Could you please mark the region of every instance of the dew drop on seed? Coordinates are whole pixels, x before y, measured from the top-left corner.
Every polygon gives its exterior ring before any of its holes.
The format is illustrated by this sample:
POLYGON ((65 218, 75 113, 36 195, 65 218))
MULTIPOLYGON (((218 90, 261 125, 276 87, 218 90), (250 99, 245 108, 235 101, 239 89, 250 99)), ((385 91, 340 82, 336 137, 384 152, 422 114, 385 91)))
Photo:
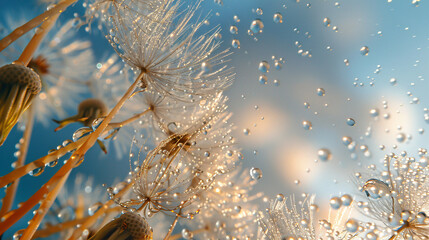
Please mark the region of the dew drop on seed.
POLYGON ((250 169, 250 175, 252 179, 257 180, 261 179, 262 177, 262 170, 258 168, 254 168, 254 167, 250 169))
POLYGON ((332 197, 330 200, 329 205, 330 203, 331 208, 335 209, 336 210, 340 208, 342 204, 341 199, 338 197, 332 197))
POLYGON ((188 229, 184 228, 181 233, 183 238, 186 239, 191 239, 193 238, 193 234, 192 231, 191 231, 188 229))
POLYGON ((356 123, 354 119, 352 118, 347 118, 346 123, 348 124, 346 125, 353 126, 356 124, 356 123))
POLYGON ((312 123, 309 121, 306 120, 302 121, 302 127, 306 130, 311 130, 312 128, 312 123))
POLYGON ((273 19, 274 23, 281 23, 283 22, 283 18, 282 14, 277 12, 277 13, 274 14, 273 19))
POLYGON ((368 55, 369 51, 369 47, 365 46, 363 46, 360 50, 361 55, 366 56, 368 55))
POLYGON ((319 159, 323 161, 327 161, 331 159, 332 157, 332 155, 329 149, 323 148, 319 150, 318 151, 318 155, 319 159))
POLYGON ((346 223, 346 230, 351 233, 353 233, 357 231, 359 226, 358 222, 357 221, 353 219, 349 219, 346 223))
POLYGON ((285 196, 282 194, 277 194, 276 199, 277 201, 281 202, 285 200, 285 196))
POLYGON ((344 206, 350 206, 353 200, 352 196, 348 194, 345 194, 341 196, 341 201, 344 206))
POLYGON ((270 66, 268 62, 266 61, 261 61, 259 64, 258 68, 260 72, 261 71, 262 73, 266 73, 269 72, 270 66))

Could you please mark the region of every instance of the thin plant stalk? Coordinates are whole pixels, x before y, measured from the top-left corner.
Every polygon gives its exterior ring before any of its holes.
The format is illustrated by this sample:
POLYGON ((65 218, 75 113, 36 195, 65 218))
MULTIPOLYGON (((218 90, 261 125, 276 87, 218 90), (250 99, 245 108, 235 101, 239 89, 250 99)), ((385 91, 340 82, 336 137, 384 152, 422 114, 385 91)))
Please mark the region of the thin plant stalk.
MULTIPOLYGON (((17 167, 11 172, 5 175, 0 177, 0 188, 1 188, 14 181, 24 176, 35 169, 45 166, 46 164, 59 158, 63 156, 69 152, 74 150, 78 148, 87 140, 89 136, 85 136, 77 141, 69 144, 65 147, 54 151, 45 156, 38 159, 23 166, 17 167)), ((124 126, 133 122, 149 112, 149 109, 143 112, 136 115, 128 119, 121 122, 115 123, 110 123, 108 127, 106 128, 104 132, 110 131, 112 129, 124 126)))
POLYGON ((29 225, 24 232, 20 240, 30 240, 36 231, 40 224, 42 220, 48 211, 53 202, 55 201, 56 197, 64 185, 71 171, 70 171, 58 181, 57 184, 47 196, 40 205, 39 210, 37 210, 29 225))
POLYGON ((33 56, 33 55, 44 38, 54 25, 56 21, 60 15, 60 13, 56 13, 58 14, 55 14, 44 22, 42 24, 39 29, 34 35, 23 51, 19 58, 16 62, 24 65, 27 66, 31 60, 33 56))
POLYGON ((176 216, 167 234, 164 239, 165 240, 169 240, 169 238, 173 231, 177 223, 181 213, 181 209, 177 215, 176 213, 176 216))
MULTIPOLYGON (((113 208, 108 208, 116 201, 112 199, 108 201, 99 209, 91 216, 87 217, 85 221, 81 223, 80 227, 74 231, 72 235, 69 239, 70 240, 78 239, 81 235, 84 230, 89 228, 105 213, 110 212, 108 211, 113 208)), ((134 181, 131 181, 131 182, 115 195, 115 197, 120 197, 127 193, 133 185, 134 181)), ((114 207, 119 211, 123 209, 120 207, 114 207)))
MULTIPOLYGON (((27 155, 33 127, 34 123, 34 109, 32 104, 27 111, 28 115, 27 121, 25 126, 25 130, 23 136, 23 142, 19 150, 20 155, 15 163, 15 168, 18 168, 24 165, 25 161, 27 155)), ((16 179, 6 190, 6 194, 2 201, 2 206, 0 210, 0 219, 11 209, 16 193, 17 188, 19 184, 19 179, 16 179)))
POLYGON ((7 36, 0 40, 0 52, 2 51, 12 43, 25 34, 34 28, 40 25, 40 24, 56 14, 60 14, 65 11, 65 9, 74 3, 79 0, 64 0, 59 3, 53 7, 41 14, 29 21, 23 25, 17 28, 11 33, 7 36))
MULTIPOLYGON (((43 199, 44 195, 50 192, 51 187, 57 182, 66 180, 71 170, 78 165, 77 163, 81 160, 88 149, 93 146, 99 136, 104 130, 128 98, 130 97, 145 73, 141 72, 133 84, 129 88, 123 96, 96 130, 88 136, 88 139, 76 151, 70 158, 55 174, 50 180, 46 183, 32 196, 26 201, 19 208, 8 213, 4 222, 0 222, 0 234, 4 233, 9 228, 20 219, 37 204, 43 199)), ((47 200, 49 204, 43 204, 47 209, 39 209, 43 211, 47 211, 51 205, 50 199, 55 199, 59 192, 53 192, 47 200)), ((43 219, 37 219, 37 221, 41 221, 43 219)))

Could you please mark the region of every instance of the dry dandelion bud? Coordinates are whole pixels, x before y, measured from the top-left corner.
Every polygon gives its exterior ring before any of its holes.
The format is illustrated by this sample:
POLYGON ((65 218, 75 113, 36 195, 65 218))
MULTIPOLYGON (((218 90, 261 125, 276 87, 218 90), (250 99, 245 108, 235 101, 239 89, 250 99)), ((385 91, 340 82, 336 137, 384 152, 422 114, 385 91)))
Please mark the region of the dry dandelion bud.
POLYGON ((135 213, 130 212, 126 212, 116 219, 107 224, 96 233, 90 240, 112 240, 117 239, 140 240, 149 240, 153 239, 153 233, 152 229, 149 225, 146 220, 139 215, 135 213))
POLYGON ((1 118, 0 125, 0 146, 2 145, 10 131, 17 122, 21 115, 30 105, 33 99, 41 90, 41 81, 39 75, 31 69, 25 66, 17 64, 9 64, 0 68, 0 114, 1 118))
POLYGON ((54 120, 55 122, 61 124, 54 130, 56 131, 61 129, 67 125, 74 122, 80 122, 84 125, 90 127, 93 122, 96 119, 104 116, 107 114, 108 110, 105 104, 100 100, 91 98, 92 99, 87 99, 81 102, 78 107, 78 114, 74 116, 61 120, 54 120))

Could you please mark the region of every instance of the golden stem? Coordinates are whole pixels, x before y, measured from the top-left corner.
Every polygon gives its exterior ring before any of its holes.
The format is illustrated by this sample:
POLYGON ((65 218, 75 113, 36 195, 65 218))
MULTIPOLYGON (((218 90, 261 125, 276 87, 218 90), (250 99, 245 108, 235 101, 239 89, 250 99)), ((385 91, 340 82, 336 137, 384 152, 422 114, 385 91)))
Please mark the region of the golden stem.
POLYGON ((142 117, 144 115, 151 111, 151 108, 148 108, 148 109, 138 114, 137 114, 130 118, 120 122, 116 123, 111 123, 110 126, 114 128, 123 127, 123 126, 131 123, 142 117))
MULTIPOLYGON (((86 217, 72 220, 64 222, 59 224, 46 227, 45 229, 37 230, 34 235, 33 238, 45 238, 55 233, 63 231, 67 229, 77 227, 75 226, 81 224, 84 222, 89 218, 92 216, 88 216, 86 217)), ((119 211, 122 209, 119 207, 113 207, 115 208, 109 208, 106 212, 106 213, 117 212, 115 211, 119 211)))
MULTIPOLYGON (((28 116, 24 133, 23 138, 23 143, 19 150, 20 155, 15 163, 15 168, 20 167, 24 164, 27 154, 31 137, 33 127, 34 119, 34 112, 33 105, 31 105, 28 110, 28 116)), ((17 188, 19 184, 19 179, 16 179, 6 190, 6 194, 2 201, 2 206, 0 210, 0 219, 10 210, 14 200, 16 193, 17 188)))
MULTIPOLYGON (((79 238, 84 230, 90 228, 104 213, 109 212, 109 206, 113 204, 114 200, 112 199, 108 201, 105 204, 91 216, 86 218, 86 219, 81 225, 78 229, 75 230, 69 240, 74 240, 79 238)), ((120 197, 122 196, 129 191, 132 186, 134 182, 135 181, 131 181, 131 182, 115 195, 115 197, 120 197)), ((123 208, 119 207, 116 207, 113 209, 117 209, 119 211, 123 208)))
POLYGON ((39 29, 41 31, 37 31, 25 48, 19 58, 16 62, 24 65, 27 66, 31 60, 33 56, 33 55, 42 41, 43 39, 54 25, 56 21, 60 15, 60 13, 58 13, 49 18, 44 22, 42 24, 39 29))
POLYGON ((53 203, 55 201, 56 197, 62 188, 68 177, 71 171, 69 171, 63 176, 58 181, 56 185, 53 190, 48 193, 45 199, 43 199, 38 210, 37 209, 36 213, 30 222, 29 226, 26 228, 23 234, 20 239, 21 240, 30 240, 36 231, 44 217, 53 203))
POLYGON ((12 43, 18 39, 20 37, 39 25, 43 22, 52 17, 56 14, 60 14, 68 7, 72 4, 78 0, 64 0, 59 3, 50 9, 41 14, 29 21, 23 25, 17 28, 11 33, 7 36, 0 40, 0 51, 2 51, 12 43))
MULTIPOLYGON (((37 204, 43 199, 44 195, 49 193, 48 198, 42 201, 41 205, 50 207, 53 201, 60 191, 51 191, 50 188, 57 182, 62 186, 61 182, 65 182, 70 172, 83 157, 87 150, 93 146, 99 136, 106 128, 109 123, 125 102, 132 94, 137 85, 145 73, 141 72, 133 84, 131 85, 123 96, 100 125, 94 132, 90 134, 85 142, 76 151, 70 158, 55 174, 50 180, 46 183, 32 196, 17 209, 12 211, 7 214, 5 221, 0 222, 0 234, 4 233, 9 228, 20 219, 37 204)), ((36 225, 39 219, 36 219, 36 225)), ((35 220, 36 216, 31 221, 35 220)))
POLYGON ((174 229, 177 223, 181 213, 181 209, 180 209, 178 214, 176 216, 167 234, 164 239, 164 240, 168 240, 174 229))
POLYGON ((145 73, 141 72, 138 76, 134 82, 128 89, 119 101, 106 117, 93 133, 90 134, 88 140, 84 142, 84 143, 78 150, 77 148, 76 152, 72 155, 76 157, 76 161, 82 157, 94 144, 99 136, 102 134, 110 122, 123 105, 125 101, 129 99, 133 92, 136 88, 141 79, 145 73))

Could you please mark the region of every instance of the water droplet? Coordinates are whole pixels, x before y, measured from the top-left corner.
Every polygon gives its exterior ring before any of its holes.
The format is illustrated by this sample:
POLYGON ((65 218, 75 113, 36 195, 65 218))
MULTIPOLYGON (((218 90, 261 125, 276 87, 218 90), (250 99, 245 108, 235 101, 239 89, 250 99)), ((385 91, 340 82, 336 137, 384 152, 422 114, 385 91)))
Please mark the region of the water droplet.
POLYGON ((251 179, 258 180, 262 178, 262 170, 258 169, 260 168, 254 168, 254 167, 250 169, 250 176, 253 178, 251 179))
POLYGON ((269 72, 270 66, 268 62, 266 61, 261 61, 259 64, 258 68, 260 72, 261 71, 262 73, 266 73, 269 72))
POLYGON ((58 218, 61 223, 74 219, 74 209, 70 206, 66 206, 59 211, 57 215, 58 218))
POLYGON ((332 157, 332 155, 329 149, 327 149, 323 148, 323 149, 318 150, 318 155, 319 159, 323 161, 327 161, 331 159, 332 157))
POLYGON ((201 71, 205 74, 207 74, 211 72, 211 67, 210 63, 206 62, 203 62, 201 65, 201 71))
POLYGON ((369 112, 372 117, 376 117, 379 116, 379 110, 375 108, 373 109, 371 109, 370 112, 369 112))
POLYGON ((80 128, 74 132, 72 136, 72 140, 75 142, 84 137, 88 135, 92 132, 93 132, 93 129, 88 127, 84 127, 80 128))
POLYGON ((312 128, 312 123, 309 121, 304 120, 303 122, 302 120, 302 125, 305 130, 311 130, 312 128))
POLYGON ((240 41, 237 39, 233 39, 232 42, 232 47, 237 49, 238 48, 239 50, 240 46, 240 41))
POLYGON ((246 129, 243 129, 243 133, 246 135, 249 135, 250 134, 250 130, 248 128, 244 128, 246 129))
POLYGON ((406 139, 406 135, 403 133, 398 133, 396 136, 396 140, 401 143, 405 141, 406 139))
POLYGON ((389 81, 392 86, 395 86, 397 83, 397 79, 395 78, 391 78, 389 81))
POLYGON ((276 196, 276 200, 281 202, 285 200, 285 196, 283 194, 279 194, 276 196))
POLYGON ((369 52, 369 48, 367 46, 363 46, 360 50, 361 55, 366 56, 367 56, 369 52))
POLYGON ((368 197, 374 199, 378 199, 389 194, 390 194, 390 189, 388 185, 384 182, 377 179, 371 179, 367 181, 362 188, 362 192, 363 190, 367 196, 368 197))
POLYGON ((218 33, 214 33, 216 34, 214 36, 216 40, 221 40, 222 38, 222 34, 218 33))
POLYGON ((341 199, 338 197, 333 197, 330 199, 330 203, 329 201, 331 208, 332 208, 336 210, 340 208, 342 204, 341 199))
POLYGON ((41 167, 40 167, 33 170, 29 172, 29 175, 35 177, 39 176, 44 172, 45 166, 41 167))
POLYGON ((325 90, 322 88, 317 88, 317 90, 316 91, 318 96, 325 96, 325 90))
POLYGON ((283 22, 283 18, 282 14, 277 12, 278 13, 275 13, 273 17, 273 21, 276 23, 281 23, 283 22))
POLYGON ((256 10, 256 14, 259 15, 263 15, 263 10, 261 8, 257 8, 256 10))
POLYGON ((267 84, 267 80, 268 80, 266 75, 262 74, 259 76, 258 82, 259 80, 259 83, 264 85, 267 84))
POLYGON ((353 233, 357 231, 359 226, 359 225, 358 221, 357 221, 353 219, 349 219, 346 223, 346 230, 351 233, 353 233))
POLYGON ((101 202, 98 202, 94 204, 88 208, 88 214, 91 216, 95 214, 95 212, 99 210, 103 205, 101 202))
POLYGON ((183 228, 181 234, 182 232, 182 237, 185 239, 191 239, 193 238, 193 234, 192 231, 189 230, 185 228, 183 228))
POLYGON ((349 60, 348 59, 344 59, 344 61, 343 61, 346 66, 349 66, 349 60))
POLYGON ((347 146, 351 144, 353 141, 351 137, 346 136, 345 135, 342 139, 343 144, 347 146))
POLYGON ((236 15, 234 15, 233 18, 234 22, 238 22, 236 23, 240 22, 240 20, 238 16, 236 15))
POLYGON ((350 206, 353 200, 352 196, 349 195, 349 194, 345 194, 341 196, 341 200, 343 205, 346 206, 350 206))
POLYGON ((346 125, 353 126, 356 124, 356 123, 354 119, 352 118, 347 118, 346 123, 348 124, 346 125))
POLYGON ((326 16, 323 20, 323 22, 324 26, 329 27, 331 23, 331 20, 328 18, 326 16))
POLYGON ((254 22, 253 20, 250 26, 250 30, 255 34, 259 34, 258 33, 262 32, 262 31, 264 27, 264 26, 263 22, 259 19, 255 19, 254 22))
POLYGON ((274 86, 279 86, 280 84, 279 80, 275 79, 274 82, 273 80, 274 86))
POLYGON ((233 34, 238 34, 238 28, 236 26, 232 25, 231 27, 230 25, 230 33, 233 34))

